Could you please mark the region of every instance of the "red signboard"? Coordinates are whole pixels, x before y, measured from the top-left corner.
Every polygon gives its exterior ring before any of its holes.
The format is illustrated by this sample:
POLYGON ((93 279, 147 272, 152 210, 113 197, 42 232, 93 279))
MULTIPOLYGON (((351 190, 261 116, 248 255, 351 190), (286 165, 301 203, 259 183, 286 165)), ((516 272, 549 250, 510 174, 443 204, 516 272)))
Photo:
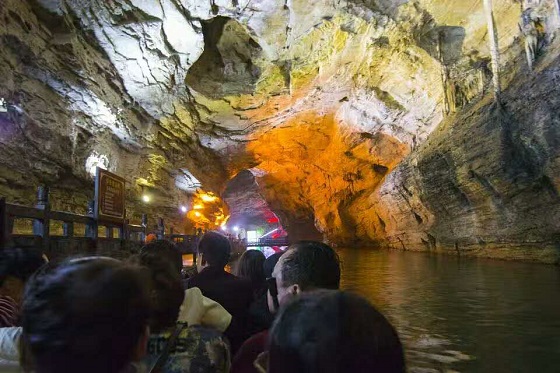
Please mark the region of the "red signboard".
POLYGON ((95 217, 100 220, 105 220, 122 221, 125 217, 125 180, 119 176, 97 167, 95 186, 95 217))

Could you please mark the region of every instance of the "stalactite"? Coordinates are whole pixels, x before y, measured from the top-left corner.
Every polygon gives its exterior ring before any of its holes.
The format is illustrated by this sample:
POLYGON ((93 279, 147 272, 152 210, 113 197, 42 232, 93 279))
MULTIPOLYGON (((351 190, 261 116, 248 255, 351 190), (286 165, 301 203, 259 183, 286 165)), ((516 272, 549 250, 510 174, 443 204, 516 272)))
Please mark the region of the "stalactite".
POLYGON ((495 97, 499 102, 501 93, 501 88, 499 70, 500 70, 499 63, 499 54, 498 37, 493 12, 493 7, 492 0, 484 0, 485 14, 486 12, 488 27, 488 31, 490 47, 492 63, 493 81, 493 85, 495 97))
POLYGON ((438 33, 437 46, 437 51, 438 57, 441 67, 441 74, 443 94, 444 106, 444 114, 448 116, 451 110, 450 107, 450 101, 448 93, 448 74, 447 67, 443 58, 442 51, 442 33, 438 33))

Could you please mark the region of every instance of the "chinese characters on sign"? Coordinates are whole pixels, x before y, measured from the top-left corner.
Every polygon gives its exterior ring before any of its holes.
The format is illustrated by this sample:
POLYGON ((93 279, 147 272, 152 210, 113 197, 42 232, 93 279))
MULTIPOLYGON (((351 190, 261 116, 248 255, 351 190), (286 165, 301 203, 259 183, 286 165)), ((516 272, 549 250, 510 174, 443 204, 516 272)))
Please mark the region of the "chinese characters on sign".
POLYGON ((95 189, 95 215, 97 219, 116 220, 123 220, 125 217, 125 181, 124 179, 105 170, 98 168, 97 173, 95 189))

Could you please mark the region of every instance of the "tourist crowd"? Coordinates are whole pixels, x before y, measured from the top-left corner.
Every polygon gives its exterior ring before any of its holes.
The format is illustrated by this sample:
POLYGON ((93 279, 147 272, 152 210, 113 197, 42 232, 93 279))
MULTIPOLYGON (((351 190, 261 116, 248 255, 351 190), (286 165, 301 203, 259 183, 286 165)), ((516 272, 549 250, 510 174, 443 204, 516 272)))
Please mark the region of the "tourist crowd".
POLYGON ((329 246, 321 242, 303 241, 292 245, 285 251, 266 258, 259 250, 247 250, 236 264, 232 274, 225 270, 230 258, 231 247, 228 238, 216 232, 206 232, 198 243, 198 273, 189 279, 182 279, 182 256, 172 242, 158 240, 150 242, 136 255, 125 261, 97 256, 75 258, 56 263, 48 261, 40 252, 30 249, 6 249, 0 253, 0 371, 51 373, 58 372, 171 372, 262 372, 281 373, 304 372, 405 372, 403 349, 396 331, 382 314, 360 296, 339 290, 341 269, 337 253, 329 246))

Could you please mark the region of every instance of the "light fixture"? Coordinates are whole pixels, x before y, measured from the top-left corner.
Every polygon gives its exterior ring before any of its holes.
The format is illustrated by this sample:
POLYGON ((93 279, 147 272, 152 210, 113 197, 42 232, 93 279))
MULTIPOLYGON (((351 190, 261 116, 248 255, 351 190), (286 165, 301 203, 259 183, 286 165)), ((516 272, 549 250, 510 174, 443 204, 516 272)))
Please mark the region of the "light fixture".
POLYGON ((142 196, 142 200, 146 203, 149 203, 151 199, 150 196, 149 196, 145 194, 142 196))
POLYGON ((183 206, 180 207, 181 212, 186 213, 188 209, 187 208, 187 207, 183 205, 183 206))
POLYGON ((232 229, 237 232, 238 230, 239 232, 239 227, 237 226, 236 226, 232 229))

